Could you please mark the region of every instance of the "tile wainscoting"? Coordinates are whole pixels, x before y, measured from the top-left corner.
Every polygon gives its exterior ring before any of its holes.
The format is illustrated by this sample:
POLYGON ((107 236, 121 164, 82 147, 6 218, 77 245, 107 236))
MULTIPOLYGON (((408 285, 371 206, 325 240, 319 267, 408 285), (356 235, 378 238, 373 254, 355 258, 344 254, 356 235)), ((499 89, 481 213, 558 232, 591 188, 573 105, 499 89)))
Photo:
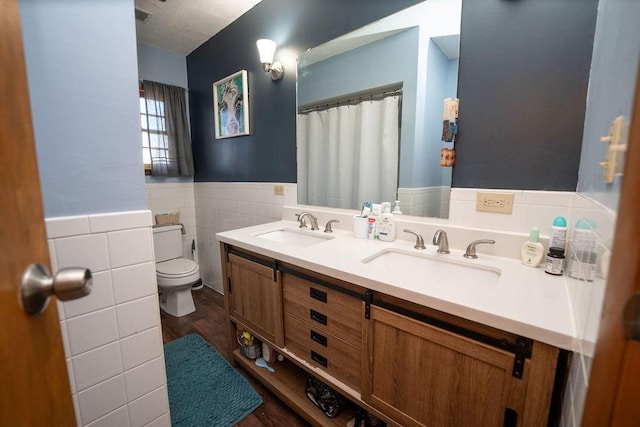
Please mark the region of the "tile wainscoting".
POLYGON ((80 216, 47 218, 46 225, 52 269, 76 266, 88 267, 93 273, 93 286, 91 294, 79 300, 58 303, 60 323, 77 422, 78 426, 171 426, 170 422, 155 270, 152 234, 152 218, 150 210, 80 216))
POLYGON ((146 183, 145 188, 147 199, 147 208, 152 211, 152 220, 155 224, 155 215, 160 214, 174 212, 179 212, 180 216, 180 222, 184 225, 186 234, 182 235, 183 249, 183 257, 194 260, 196 253, 192 253, 191 246, 197 235, 196 228, 195 207, 194 186, 194 182, 168 182, 166 183, 146 183))
MULTIPOLYGON (((564 279, 572 306, 579 350, 574 353, 564 405, 561 426, 566 427, 577 427, 581 425, 590 374, 601 315, 608 270, 608 261, 612 249, 617 216, 616 212, 579 192, 574 198, 571 214, 571 226, 581 219, 596 226, 593 230, 596 237, 597 249, 598 254, 596 279, 592 282, 578 280, 565 275, 564 279)), ((571 249, 568 249, 567 258, 569 258, 571 249)))
POLYGON ((285 183, 212 183, 198 182, 193 185, 196 204, 196 221, 198 233, 197 244, 200 270, 203 283, 222 293, 220 257, 218 243, 215 238, 216 233, 230 230, 280 220, 282 213, 282 206, 287 205, 295 205, 297 201, 297 184, 285 183), (274 185, 284 185, 284 195, 274 195, 274 185))

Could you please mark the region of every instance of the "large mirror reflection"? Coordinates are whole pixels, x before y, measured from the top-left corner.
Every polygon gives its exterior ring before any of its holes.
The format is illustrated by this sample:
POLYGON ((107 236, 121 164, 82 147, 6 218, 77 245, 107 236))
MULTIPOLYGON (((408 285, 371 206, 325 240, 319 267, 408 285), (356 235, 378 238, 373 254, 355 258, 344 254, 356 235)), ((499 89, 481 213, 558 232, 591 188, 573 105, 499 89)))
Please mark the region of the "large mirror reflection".
POLYGON ((461 0, 428 0, 306 52, 298 56, 298 118, 297 123, 298 203, 302 204, 355 209, 360 209, 364 201, 399 201, 404 214, 448 218, 451 168, 440 166, 441 148, 453 148, 453 142, 443 142, 443 101, 447 98, 456 98, 461 7, 461 0))

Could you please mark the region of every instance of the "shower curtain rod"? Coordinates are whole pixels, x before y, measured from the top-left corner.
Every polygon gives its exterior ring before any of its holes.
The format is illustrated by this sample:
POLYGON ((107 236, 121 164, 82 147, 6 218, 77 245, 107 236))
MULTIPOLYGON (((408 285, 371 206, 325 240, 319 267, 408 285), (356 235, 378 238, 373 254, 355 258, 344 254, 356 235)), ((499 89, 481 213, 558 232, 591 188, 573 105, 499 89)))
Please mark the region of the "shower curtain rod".
POLYGON ((348 95, 324 100, 318 103, 309 104, 299 107, 298 114, 306 114, 317 111, 323 111, 332 108, 347 105, 356 105, 364 101, 375 100, 380 100, 391 96, 402 95, 402 85, 390 85, 350 94, 348 95))

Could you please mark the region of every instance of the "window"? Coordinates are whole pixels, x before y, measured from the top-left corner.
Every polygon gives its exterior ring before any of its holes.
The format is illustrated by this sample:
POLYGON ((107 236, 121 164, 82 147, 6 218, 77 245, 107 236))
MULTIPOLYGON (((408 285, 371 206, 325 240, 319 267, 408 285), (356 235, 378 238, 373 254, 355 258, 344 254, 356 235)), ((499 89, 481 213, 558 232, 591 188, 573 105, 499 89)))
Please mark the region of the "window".
POLYGON ((183 88, 145 80, 139 89, 141 130, 143 159, 145 166, 145 174, 156 176, 194 176, 194 171, 186 103, 186 90, 183 88))
POLYGON ((168 157, 168 150, 166 145, 160 142, 167 137, 166 128, 166 120, 163 102, 151 100, 146 100, 143 91, 140 92, 140 107, 141 123, 142 141, 143 161, 146 173, 150 174, 151 166, 151 157, 155 159, 168 157))

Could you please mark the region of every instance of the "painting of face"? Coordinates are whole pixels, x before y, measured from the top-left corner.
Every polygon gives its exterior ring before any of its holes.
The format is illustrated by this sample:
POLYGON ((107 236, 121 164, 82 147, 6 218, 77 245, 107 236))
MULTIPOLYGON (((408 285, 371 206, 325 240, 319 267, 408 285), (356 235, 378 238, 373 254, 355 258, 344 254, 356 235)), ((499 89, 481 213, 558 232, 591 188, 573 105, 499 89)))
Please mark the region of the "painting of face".
POLYGON ((213 85, 214 98, 215 132, 216 139, 245 135, 249 135, 248 104, 248 96, 246 71, 243 70, 232 75, 220 80, 213 85))

